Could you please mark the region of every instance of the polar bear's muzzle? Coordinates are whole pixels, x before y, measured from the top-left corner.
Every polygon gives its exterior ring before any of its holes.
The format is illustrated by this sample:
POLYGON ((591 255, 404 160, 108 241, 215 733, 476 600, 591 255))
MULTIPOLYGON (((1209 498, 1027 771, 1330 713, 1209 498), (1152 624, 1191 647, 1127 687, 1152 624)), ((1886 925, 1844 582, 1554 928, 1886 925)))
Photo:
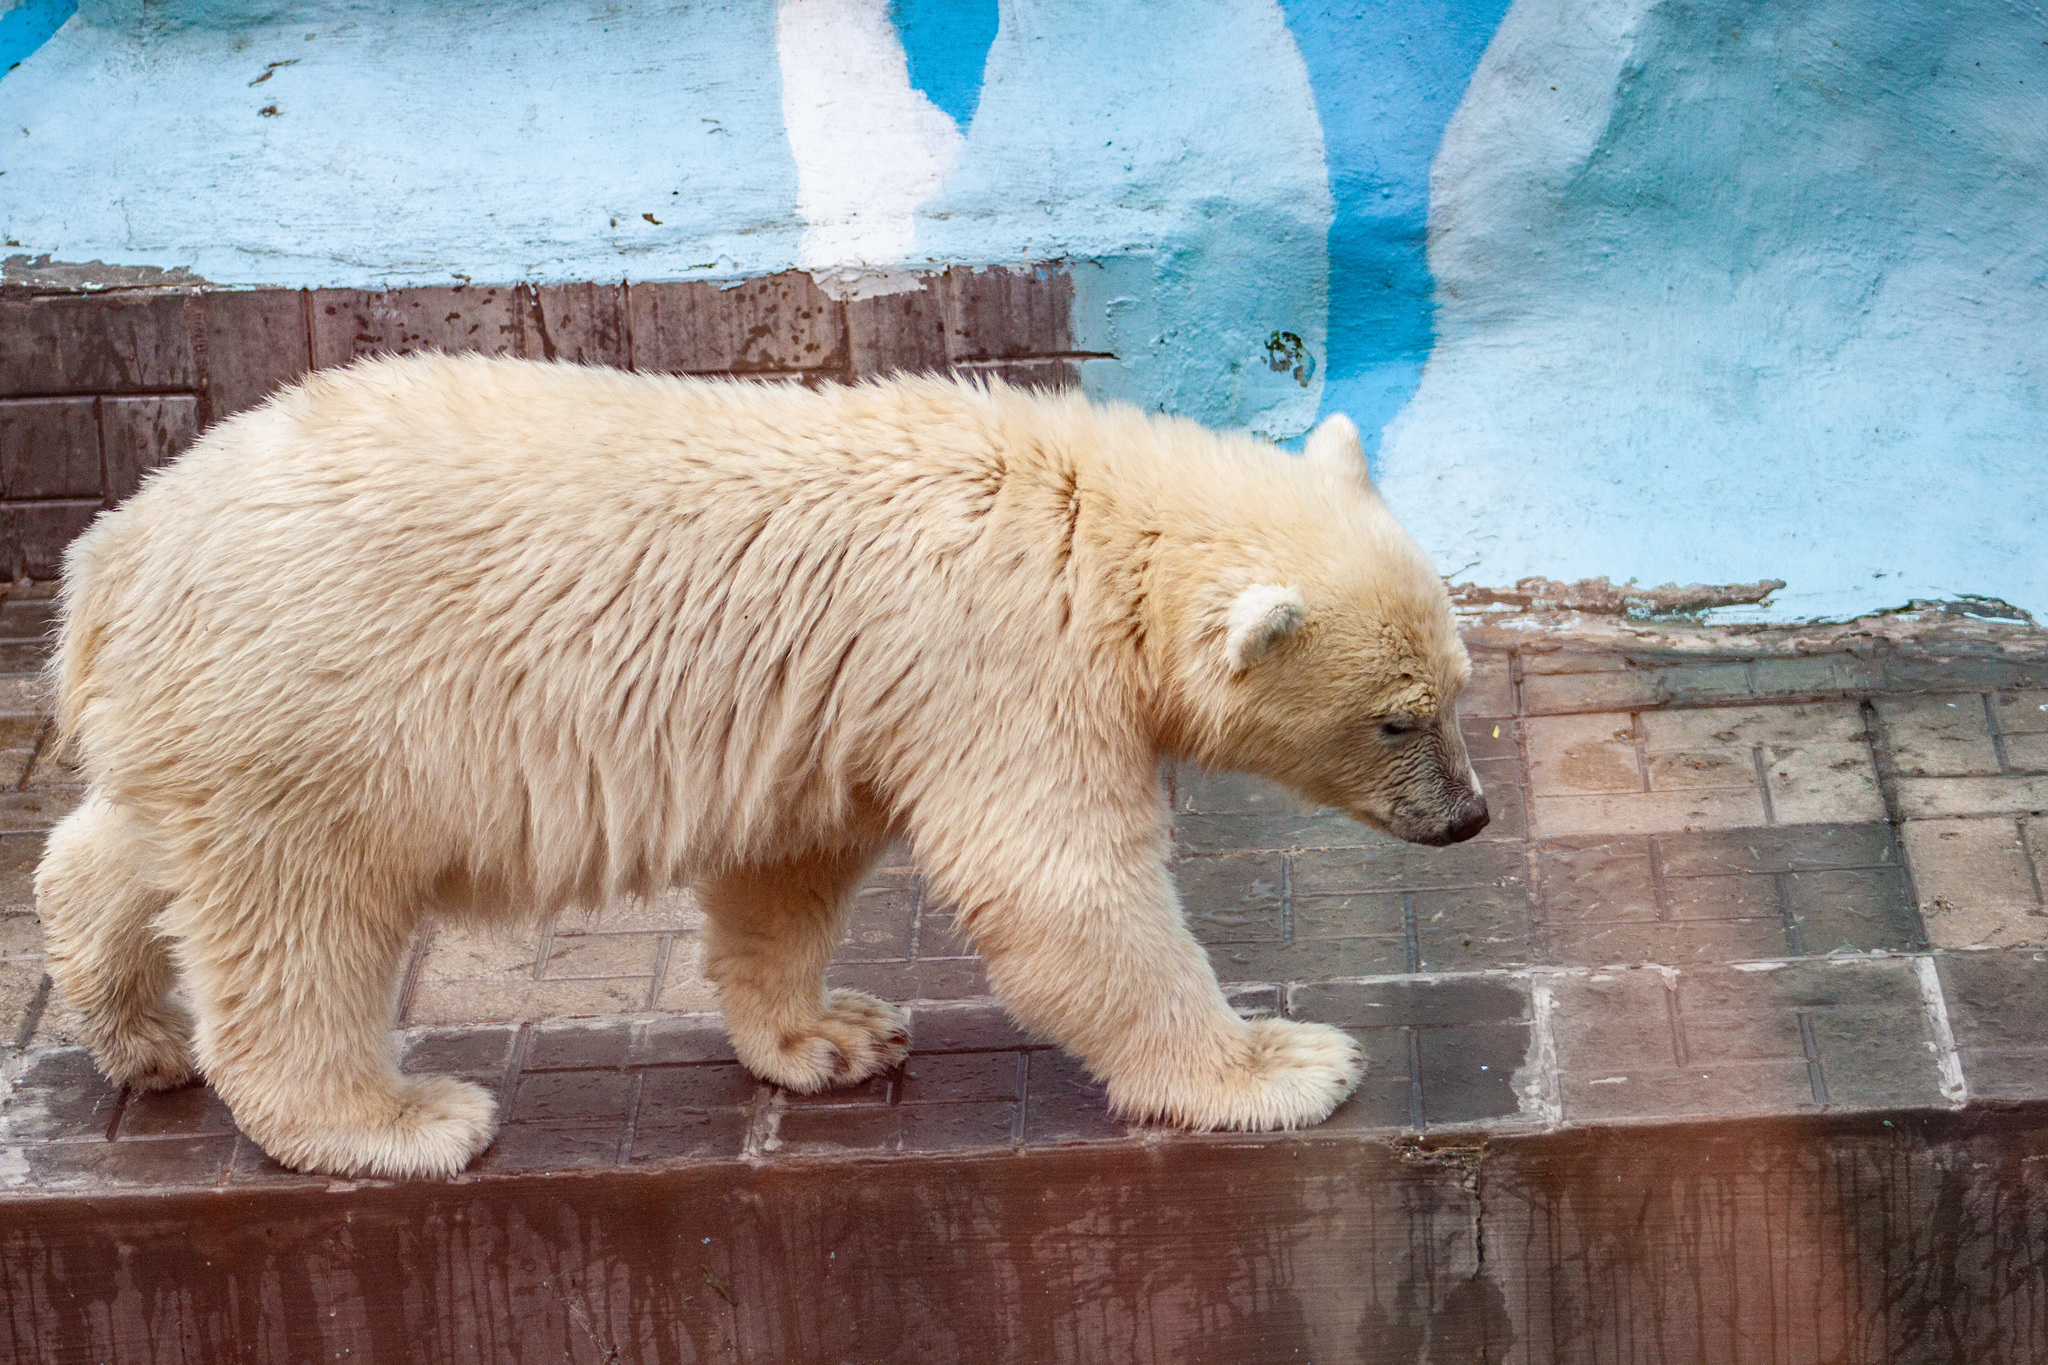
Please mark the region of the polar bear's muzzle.
POLYGON ((1414 841, 1430 846, 1443 846, 1463 842, 1474 837, 1490 823, 1490 814, 1483 792, 1474 784, 1469 793, 1459 804, 1451 818, 1447 821, 1442 837, 1418 839, 1414 841))

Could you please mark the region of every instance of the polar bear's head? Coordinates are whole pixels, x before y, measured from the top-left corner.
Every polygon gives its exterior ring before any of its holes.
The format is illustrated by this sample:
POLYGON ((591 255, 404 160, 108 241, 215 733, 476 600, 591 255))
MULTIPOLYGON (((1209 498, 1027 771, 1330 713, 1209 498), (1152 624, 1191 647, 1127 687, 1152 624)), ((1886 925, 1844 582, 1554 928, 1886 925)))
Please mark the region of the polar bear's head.
POLYGON ((1370 484, 1356 429, 1337 416, 1316 429, 1282 496, 1248 497, 1235 512, 1246 533, 1228 538, 1208 537, 1189 554, 1175 669, 1188 749, 1207 764, 1256 772, 1403 840, 1439 846, 1469 839, 1488 823, 1487 806, 1459 731, 1455 704, 1471 670, 1441 581, 1421 550, 1393 518, 1370 484))

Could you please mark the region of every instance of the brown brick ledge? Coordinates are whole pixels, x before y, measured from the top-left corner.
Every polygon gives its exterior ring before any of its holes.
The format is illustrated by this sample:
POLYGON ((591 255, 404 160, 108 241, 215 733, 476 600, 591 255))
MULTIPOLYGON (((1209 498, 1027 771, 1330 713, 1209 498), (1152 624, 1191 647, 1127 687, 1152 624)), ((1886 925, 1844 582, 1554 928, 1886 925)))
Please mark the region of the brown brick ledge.
POLYGON ((450 1184, 329 1183, 258 1190, 8 1200, 0 1227, 0 1351, 55 1364, 103 1360, 666 1361, 1361 1361, 1817 1360, 2023 1362, 2048 1357, 2048 1186, 2039 1175, 2048 1104, 1990 1110, 1704 1122, 1420 1144, 1325 1135, 1193 1139, 1015 1154, 677 1163, 590 1175, 471 1176, 450 1184))
POLYGON ((907 293, 841 304, 798 271, 729 284, 684 282, 464 285, 374 291, 153 288, 89 293, 0 290, 0 578, 51 578, 59 571, 62 549, 97 513, 133 491, 144 472, 181 452, 208 424, 243 410, 310 371, 372 355, 434 350, 581 362, 642 371, 842 383, 904 370, 992 375, 1023 385, 1060 388, 1077 383, 1081 354, 1072 349, 1072 282, 1061 267, 945 271, 907 293))

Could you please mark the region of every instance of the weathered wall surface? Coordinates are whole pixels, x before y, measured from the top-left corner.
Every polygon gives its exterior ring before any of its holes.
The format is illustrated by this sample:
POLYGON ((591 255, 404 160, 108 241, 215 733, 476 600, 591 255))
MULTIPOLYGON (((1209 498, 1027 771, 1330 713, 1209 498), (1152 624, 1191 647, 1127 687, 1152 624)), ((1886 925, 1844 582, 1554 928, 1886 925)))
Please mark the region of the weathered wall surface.
POLYGON ((25 2, 0 14, 0 255, 13 285, 197 279, 232 287, 368 288, 743 279, 801 268, 838 299, 886 297, 934 268, 1067 261, 1074 281, 1073 358, 1089 391, 1288 439, 1325 411, 1351 411, 1368 431, 1388 494, 1447 572, 1489 586, 1532 575, 1720 583, 1784 578, 1777 615, 1854 613, 1922 596, 1989 595, 2048 611, 2036 512, 2048 490, 2048 328, 2048 21, 2025 4, 1973 0, 1900 12, 1838 0, 1789 7, 1752 0, 1134 0, 1106 18, 1081 0, 669 0, 272 6, 252 0, 25 2))
POLYGON ((1734 1121, 1411 1143, 1273 1135, 931 1157, 678 1163, 430 1183, 258 1181, 245 1186, 10 1198, 0 1233, 0 1350, 57 1364, 279 1360, 774 1362, 1357 1362, 1361 1365, 1615 1365, 1619 1362, 1706 1361, 2030 1365, 2048 1351, 2040 1107, 2002 1113, 1734 1121))
POLYGON ((1385 482, 1439 560, 1489 584, 1532 574, 1722 583, 1770 576, 1788 581, 1779 603, 1794 614, 1844 613, 1921 596, 1998 595, 2038 612, 2048 606, 2040 517, 2048 482, 2048 23, 2038 9, 1989 0, 1896 8, 1833 0, 1789 6, 1740 0, 1678 5, 1642 0, 1521 0, 1495 37, 1436 156, 1430 260, 1438 285, 1437 341, 1419 391, 1386 434, 1385 482))

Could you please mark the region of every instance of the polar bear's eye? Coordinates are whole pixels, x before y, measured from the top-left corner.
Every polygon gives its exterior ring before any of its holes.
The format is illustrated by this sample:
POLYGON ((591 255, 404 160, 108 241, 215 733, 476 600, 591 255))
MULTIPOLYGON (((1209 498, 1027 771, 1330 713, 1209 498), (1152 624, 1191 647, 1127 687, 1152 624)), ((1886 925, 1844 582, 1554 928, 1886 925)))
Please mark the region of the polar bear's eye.
POLYGON ((1418 724, 1412 717, 1398 716, 1387 719, 1379 728, 1383 736, 1390 738, 1398 738, 1408 735, 1418 728, 1418 724))

